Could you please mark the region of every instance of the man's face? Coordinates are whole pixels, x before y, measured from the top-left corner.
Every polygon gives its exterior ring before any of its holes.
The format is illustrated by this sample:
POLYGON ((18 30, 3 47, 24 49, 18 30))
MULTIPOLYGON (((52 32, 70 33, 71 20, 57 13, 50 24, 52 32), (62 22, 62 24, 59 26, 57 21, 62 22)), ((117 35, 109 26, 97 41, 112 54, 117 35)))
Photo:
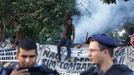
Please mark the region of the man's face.
POLYGON ((131 34, 130 43, 134 48, 134 33, 132 36, 131 34))
POLYGON ((31 67, 36 63, 37 55, 36 50, 32 49, 34 50, 26 50, 22 48, 19 48, 19 52, 17 53, 17 57, 19 64, 20 67, 31 67))
POLYGON ((99 43, 96 41, 91 41, 89 45, 88 55, 89 54, 88 56, 91 64, 101 64, 101 62, 102 62, 104 58, 103 59, 104 55, 103 51, 100 51, 99 43))

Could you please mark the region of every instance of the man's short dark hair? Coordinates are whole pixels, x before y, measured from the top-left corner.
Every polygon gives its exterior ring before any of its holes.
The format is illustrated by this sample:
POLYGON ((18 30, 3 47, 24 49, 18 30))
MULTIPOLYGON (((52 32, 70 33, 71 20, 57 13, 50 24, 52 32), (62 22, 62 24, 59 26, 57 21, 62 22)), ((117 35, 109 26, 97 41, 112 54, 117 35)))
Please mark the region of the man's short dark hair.
POLYGON ((24 39, 20 41, 18 47, 18 51, 19 49, 20 48, 24 48, 22 49, 30 50, 35 49, 37 52, 37 46, 35 42, 34 42, 30 39, 24 39))

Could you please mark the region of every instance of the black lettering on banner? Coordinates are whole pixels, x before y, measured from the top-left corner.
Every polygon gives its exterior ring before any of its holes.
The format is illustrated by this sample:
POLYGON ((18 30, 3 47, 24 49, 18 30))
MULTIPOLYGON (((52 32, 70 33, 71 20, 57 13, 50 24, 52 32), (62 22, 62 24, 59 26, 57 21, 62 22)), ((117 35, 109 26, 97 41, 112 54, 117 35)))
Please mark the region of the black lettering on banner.
POLYGON ((17 59, 17 57, 14 58, 17 59))
POLYGON ((86 69, 91 67, 91 64, 89 63, 77 63, 73 62, 75 63, 71 62, 73 63, 67 62, 62 62, 58 63, 55 61, 47 59, 42 59, 42 63, 43 63, 49 67, 51 67, 55 68, 57 64, 58 65, 59 63, 59 68, 69 70, 76 71, 80 70, 78 71, 86 69))
POLYGON ((86 66, 88 65, 85 63, 83 63, 81 69, 82 70, 83 69, 87 69, 86 66))
POLYGON ((79 70, 81 66, 81 63, 77 63, 76 70, 79 70))
POLYGON ((5 57, 2 57, 2 60, 5 60, 5 57))
POLYGON ((87 58, 82 58, 84 57, 79 58, 75 57, 73 61, 74 62, 89 62, 89 59, 87 58))
POLYGON ((78 62, 79 60, 79 58, 75 57, 74 60, 74 62, 78 62))
POLYGON ((46 46, 46 50, 47 48, 49 52, 50 51, 51 53, 51 48, 50 50, 49 46, 46 46))
POLYGON ((14 60, 15 60, 13 56, 11 59, 14 60))
POLYGON ((4 53, 0 53, 1 56, 4 56, 4 53))
POLYGON ((13 57, 5 57, 5 60, 13 60, 13 57))
POLYGON ((80 62, 85 62, 85 58, 80 58, 80 62))
POLYGON ((10 57, 6 57, 6 60, 10 60, 10 57))
POLYGON ((61 62, 60 64, 60 68, 64 67, 63 66, 63 63, 65 62, 61 62))
POLYGON ((43 56, 49 57, 50 51, 44 50, 42 57, 43 56))
POLYGON ((80 56, 80 53, 81 55, 83 50, 80 50, 80 52, 78 52, 77 56, 80 56))
POLYGON ((68 69, 74 70, 76 66, 76 63, 70 63, 70 68, 68 69))
POLYGON ((50 60, 49 61, 48 66, 51 66, 55 68, 56 64, 56 61, 50 60))
POLYGON ((15 55, 16 55, 16 52, 12 53, 15 55))
POLYGON ((64 64, 63 68, 66 69, 68 69, 69 63, 64 63, 64 64))
POLYGON ((56 53, 45 50, 46 51, 44 51, 42 56, 45 56, 43 57, 54 59, 58 59, 58 54, 56 53))
POLYGON ((9 52, 9 55, 12 55, 12 52, 9 52))
POLYGON ((42 59, 42 63, 46 65, 47 63, 47 59, 42 59))
POLYGON ((87 58, 85 58, 85 62, 89 62, 89 59, 87 58))
POLYGON ((56 53, 52 52, 51 51, 49 58, 56 59, 56 53))
POLYGON ((6 54, 2 53, 3 56, 6 54))
POLYGON ((9 53, 11 52, 6 52, 6 54, 5 52, 6 56, 11 54, 9 53))
POLYGON ((54 69, 56 65, 56 61, 46 59, 42 59, 42 63, 48 66, 49 67, 53 67, 54 69))

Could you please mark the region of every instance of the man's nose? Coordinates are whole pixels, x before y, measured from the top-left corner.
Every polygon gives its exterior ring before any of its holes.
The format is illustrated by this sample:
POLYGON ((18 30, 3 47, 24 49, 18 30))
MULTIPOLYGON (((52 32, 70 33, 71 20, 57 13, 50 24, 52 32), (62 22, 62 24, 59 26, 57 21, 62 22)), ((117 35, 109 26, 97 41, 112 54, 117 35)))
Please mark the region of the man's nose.
POLYGON ((26 62, 30 63, 28 62, 30 62, 30 58, 28 56, 26 59, 26 62))

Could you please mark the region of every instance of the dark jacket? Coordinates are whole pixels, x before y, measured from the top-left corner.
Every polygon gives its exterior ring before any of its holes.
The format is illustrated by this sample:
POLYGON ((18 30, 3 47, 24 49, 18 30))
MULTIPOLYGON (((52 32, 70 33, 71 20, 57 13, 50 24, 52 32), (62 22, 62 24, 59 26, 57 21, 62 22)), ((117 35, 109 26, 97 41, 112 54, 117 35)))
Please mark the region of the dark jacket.
MULTIPOLYGON (((38 75, 36 74, 41 75, 59 75, 59 73, 55 70, 53 70, 44 65, 39 65, 41 66, 35 66, 34 69, 35 67, 39 69, 36 70, 39 70, 37 71, 41 73, 40 74, 35 72, 32 72, 34 73, 30 75, 38 75)), ((5 67, 7 68, 2 68, 0 72, 0 75, 10 75, 10 74, 13 70, 15 68, 11 67, 5 67)))
POLYGON ((134 75, 134 72, 126 66, 122 64, 113 64, 115 65, 111 65, 113 66, 104 74, 101 69, 97 67, 93 67, 87 70, 80 73, 80 75, 134 75))

